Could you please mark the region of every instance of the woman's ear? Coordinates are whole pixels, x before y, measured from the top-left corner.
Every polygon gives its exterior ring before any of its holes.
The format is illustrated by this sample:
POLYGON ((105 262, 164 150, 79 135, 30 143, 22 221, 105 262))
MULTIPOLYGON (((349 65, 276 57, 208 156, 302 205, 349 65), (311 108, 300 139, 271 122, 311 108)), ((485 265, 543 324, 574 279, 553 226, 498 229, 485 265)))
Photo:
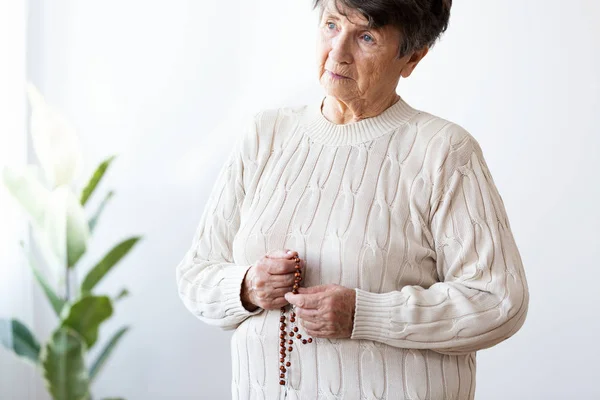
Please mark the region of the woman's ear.
POLYGON ((419 50, 414 51, 411 55, 409 59, 404 66, 401 71, 401 76, 404 78, 408 78, 411 74, 417 65, 425 56, 429 52, 429 47, 426 46, 419 50))

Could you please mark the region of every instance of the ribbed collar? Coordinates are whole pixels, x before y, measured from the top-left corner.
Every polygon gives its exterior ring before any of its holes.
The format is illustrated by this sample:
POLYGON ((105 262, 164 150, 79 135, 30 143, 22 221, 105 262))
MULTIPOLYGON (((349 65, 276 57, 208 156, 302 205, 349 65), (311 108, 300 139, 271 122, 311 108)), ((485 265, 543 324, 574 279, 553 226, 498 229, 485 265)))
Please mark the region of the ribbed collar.
POLYGON ((301 120, 301 124, 304 128, 307 135, 312 139, 317 142, 328 145, 350 145, 369 141, 381 136, 392 131, 407 122, 414 115, 419 112, 407 104, 401 97, 398 101, 378 115, 355 122, 344 124, 336 124, 326 119, 321 112, 321 107, 326 97, 322 97, 320 101, 316 101, 308 105, 305 110, 301 120))

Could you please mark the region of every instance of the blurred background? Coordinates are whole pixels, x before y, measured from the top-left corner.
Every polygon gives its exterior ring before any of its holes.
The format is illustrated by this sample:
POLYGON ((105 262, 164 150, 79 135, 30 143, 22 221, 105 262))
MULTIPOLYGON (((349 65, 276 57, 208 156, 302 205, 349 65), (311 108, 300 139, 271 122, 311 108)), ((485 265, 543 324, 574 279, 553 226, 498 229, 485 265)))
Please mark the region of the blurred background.
MULTIPOLYGON (((101 342, 122 325, 132 326, 93 385, 94 398, 118 396, 128 399, 230 399, 230 333, 200 323, 180 303, 175 284, 175 267, 187 250, 214 180, 245 119, 262 109, 317 101, 322 92, 316 76, 315 45, 317 16, 309 1, 91 0, 1 0, 0 11, 0 164, 35 162, 28 132, 29 109, 24 89, 27 81, 34 83, 49 103, 73 123, 83 148, 84 164, 80 187, 103 159, 113 154, 118 155, 100 186, 116 192, 79 265, 82 273, 104 255, 114 243, 136 232, 144 238, 97 289, 114 294, 126 286, 132 294, 118 303, 113 317, 99 329, 101 342)), ((476 398, 484 400, 529 399, 599 399, 598 370, 600 326, 598 292, 595 288, 600 250, 599 178, 600 124, 600 2, 593 0, 544 0, 487 2, 466 0, 454 2, 449 30, 408 79, 401 80, 398 91, 409 104, 461 124, 479 141, 505 205, 527 274, 531 295, 528 319, 520 332, 503 344, 478 353, 476 398)), ((27 237, 27 225, 22 211, 0 191, 0 317, 19 316, 41 338, 48 337, 57 321, 24 262, 17 241, 27 237)), ((48 399, 40 374, 0 346, 0 399, 48 399)))

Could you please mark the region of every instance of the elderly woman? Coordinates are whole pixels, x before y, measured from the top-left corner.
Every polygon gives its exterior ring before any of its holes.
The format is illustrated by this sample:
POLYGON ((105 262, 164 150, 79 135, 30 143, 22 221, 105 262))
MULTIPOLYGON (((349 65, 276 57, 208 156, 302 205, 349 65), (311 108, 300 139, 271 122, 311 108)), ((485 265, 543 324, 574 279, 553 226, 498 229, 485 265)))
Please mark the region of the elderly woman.
POLYGON ((407 78, 448 25, 451 0, 316 0, 315 7, 319 9, 318 75, 326 96, 306 106, 261 111, 248 126, 222 170, 205 209, 191 248, 177 268, 178 291, 187 308, 203 322, 235 331, 231 340, 233 371, 231 391, 234 399, 474 399, 477 351, 501 343, 521 329, 527 313, 529 296, 524 270, 501 197, 496 188, 478 142, 459 125, 411 107, 396 92, 400 77, 407 78))

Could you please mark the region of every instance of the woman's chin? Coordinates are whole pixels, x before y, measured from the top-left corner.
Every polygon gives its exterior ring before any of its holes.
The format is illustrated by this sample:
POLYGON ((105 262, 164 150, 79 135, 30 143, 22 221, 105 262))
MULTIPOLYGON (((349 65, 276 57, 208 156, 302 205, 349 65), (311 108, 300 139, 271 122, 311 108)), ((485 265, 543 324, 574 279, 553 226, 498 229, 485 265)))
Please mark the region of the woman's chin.
POLYGON ((336 84, 332 84, 328 82, 322 82, 322 86, 328 96, 331 96, 341 100, 350 98, 354 97, 352 95, 353 91, 346 87, 336 84))

